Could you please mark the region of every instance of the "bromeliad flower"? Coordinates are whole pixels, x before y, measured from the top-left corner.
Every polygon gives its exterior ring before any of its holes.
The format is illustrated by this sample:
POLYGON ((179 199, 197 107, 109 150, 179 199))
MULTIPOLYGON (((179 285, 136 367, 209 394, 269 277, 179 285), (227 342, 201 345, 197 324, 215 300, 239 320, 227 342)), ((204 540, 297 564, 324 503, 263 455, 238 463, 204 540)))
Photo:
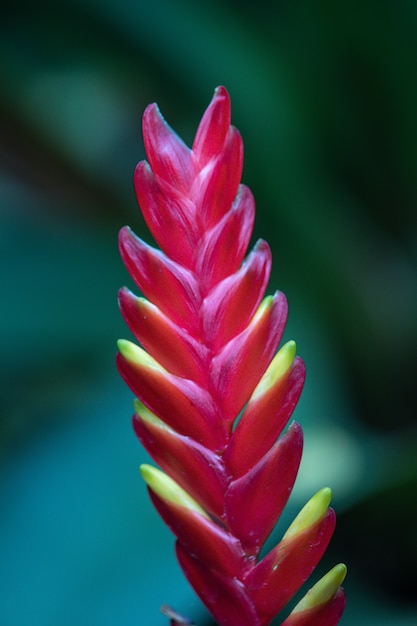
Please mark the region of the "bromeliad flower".
MULTIPOLYGON (((140 468, 155 507, 177 538, 177 558, 187 578, 220 626, 266 626, 286 606, 319 563, 336 526, 329 488, 322 489, 303 507, 278 544, 261 559, 260 551, 284 509, 296 477, 302 453, 302 428, 295 422, 282 434, 301 393, 306 371, 292 340, 277 350, 286 323, 287 301, 281 292, 264 297, 271 269, 271 253, 267 242, 260 240, 245 260, 253 228, 255 208, 251 190, 240 184, 243 164, 243 146, 240 134, 230 123, 230 99, 225 89, 219 86, 200 123, 190 150, 164 121, 155 103, 147 108, 142 121, 147 160, 138 164, 134 181, 138 201, 148 227, 161 250, 149 246, 125 227, 120 233, 120 251, 126 267, 144 297, 137 297, 125 288, 120 291, 120 307, 127 324, 142 347, 124 339, 119 342, 118 368, 135 395, 134 429, 142 444, 161 469, 146 464, 140 468)), ((346 568, 339 564, 316 584, 283 622, 283 626, 337 625, 344 608, 345 598, 341 586, 346 568)))

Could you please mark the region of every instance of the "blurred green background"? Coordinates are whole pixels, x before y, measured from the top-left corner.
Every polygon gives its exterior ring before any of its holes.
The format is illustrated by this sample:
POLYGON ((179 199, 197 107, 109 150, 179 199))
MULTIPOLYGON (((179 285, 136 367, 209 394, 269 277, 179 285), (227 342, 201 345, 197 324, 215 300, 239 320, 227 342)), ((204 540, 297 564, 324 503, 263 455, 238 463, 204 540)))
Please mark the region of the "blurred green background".
POLYGON ((244 178, 258 200, 255 237, 264 236, 273 248, 274 268, 269 291, 279 288, 288 295, 290 310, 286 338, 294 338, 307 365, 307 382, 296 416, 305 429, 305 455, 292 501, 274 536, 275 542, 302 503, 323 485, 332 486, 339 524, 333 542, 313 581, 336 562, 348 562, 346 626, 408 626, 417 623, 417 430, 416 426, 417 318, 417 2, 348 2, 193 0, 71 0, 9 3, 0 13, 0 145, 1 407, 0 623, 4 626, 143 626, 168 626, 158 607, 165 601, 203 626, 212 622, 183 579, 173 555, 173 539, 153 511, 136 469, 147 458, 130 429, 131 395, 114 368, 115 340, 128 334, 117 310, 117 288, 130 282, 117 253, 117 230, 126 223, 149 240, 133 196, 132 175, 136 163, 144 157, 140 123, 144 107, 156 100, 168 122, 189 142, 217 84, 224 84, 232 95, 233 121, 244 137, 246 154, 244 178))

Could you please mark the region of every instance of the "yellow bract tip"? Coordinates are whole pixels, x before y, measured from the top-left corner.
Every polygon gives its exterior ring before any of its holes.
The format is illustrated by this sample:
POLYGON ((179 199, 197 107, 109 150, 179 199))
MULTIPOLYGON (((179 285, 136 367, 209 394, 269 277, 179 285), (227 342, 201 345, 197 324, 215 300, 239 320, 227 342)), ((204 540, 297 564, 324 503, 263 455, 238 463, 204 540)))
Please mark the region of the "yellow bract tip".
POLYGON ((345 564, 341 563, 334 567, 313 586, 294 608, 293 613, 304 611, 327 603, 335 594, 345 578, 347 572, 347 568, 345 564))
POLYGON ((171 432, 174 432, 165 422, 158 417, 152 412, 141 402, 136 398, 133 400, 133 405, 135 412, 142 422, 146 423, 171 432))
POLYGON ((147 464, 140 465, 140 472, 145 482, 155 494, 165 501, 182 506, 189 510, 200 514, 209 519, 208 515, 202 507, 181 487, 171 478, 159 469, 147 464))
POLYGON ((326 487, 317 492, 307 503, 299 513, 289 527, 284 536, 283 539, 287 539, 306 529, 323 518, 331 501, 332 493, 330 488, 326 487))
POLYGON ((255 399, 266 392, 289 370, 293 363, 296 355, 296 342, 292 340, 284 344, 275 356, 252 394, 252 399, 255 399))
POLYGON ((268 295, 261 301, 250 323, 251 326, 255 326, 264 315, 266 311, 272 307, 274 299, 273 295, 268 295))
POLYGON ((117 341, 117 346, 121 354, 125 359, 133 364, 136 364, 143 367, 154 369, 160 371, 165 371, 160 364, 143 349, 129 340, 121 339, 117 341))

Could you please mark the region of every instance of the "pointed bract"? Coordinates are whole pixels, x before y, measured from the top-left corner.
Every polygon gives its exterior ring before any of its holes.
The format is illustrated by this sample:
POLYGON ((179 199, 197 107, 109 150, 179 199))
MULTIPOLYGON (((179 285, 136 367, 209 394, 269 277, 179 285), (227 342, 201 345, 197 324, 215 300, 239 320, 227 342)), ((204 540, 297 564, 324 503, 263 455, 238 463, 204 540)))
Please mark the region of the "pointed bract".
POLYGON ((287 305, 285 295, 278 293, 264 299, 248 326, 239 334, 228 342, 217 355, 213 358, 211 368, 211 384, 225 420, 229 423, 233 421, 246 403, 267 367, 276 350, 284 329, 287 313, 287 305))
POLYGON ((196 179, 191 190, 191 196, 198 200, 202 220, 208 229, 213 227, 231 208, 237 195, 241 178, 243 166, 243 144, 239 132, 231 127, 224 151, 213 162, 204 169, 196 179))
POLYGON ((143 135, 146 153, 152 170, 159 184, 165 187, 170 194, 172 188, 176 193, 180 192, 186 194, 191 185, 195 172, 191 155, 191 151, 166 122, 162 116, 156 104, 151 104, 146 109, 143 116, 143 135))
POLYGON ((292 414, 301 393, 305 377, 305 370, 303 361, 297 356, 290 367, 281 377, 277 378, 264 394, 257 396, 255 390, 232 436, 224 456, 224 459, 232 474, 236 477, 245 473, 267 453, 281 433, 292 414))
POLYGON ((268 283, 271 266, 271 255, 268 243, 260 241, 241 268, 232 275, 219 282, 206 297, 202 303, 201 313, 202 325, 205 340, 215 354, 228 342, 246 329, 261 301, 268 283))
POLYGON ((172 374, 186 378, 192 379, 197 383, 201 385, 207 384, 207 372, 209 364, 210 350, 203 344, 196 340, 181 327, 176 324, 149 301, 144 298, 138 298, 125 287, 119 291, 119 305, 125 321, 136 338, 150 355, 164 368, 172 374))
POLYGON ((176 548, 178 560, 187 578, 196 591, 203 602, 219 624, 224 624, 228 626, 262 626, 256 613, 256 609, 247 594, 244 584, 234 577, 226 577, 218 572, 208 569, 206 564, 187 552, 178 541, 176 548))
POLYGON ((172 260, 190 269, 194 268, 189 266, 194 262, 194 252, 201 236, 195 214, 195 206, 193 202, 182 196, 164 194, 157 182, 147 162, 141 161, 136 168, 134 176, 134 185, 137 199, 141 207, 143 216, 148 227, 156 242, 172 260))
POLYGON ((184 548, 191 554, 203 561, 207 567, 211 568, 225 576, 232 577, 244 568, 245 560, 245 555, 238 539, 223 529, 204 515, 159 497, 151 490, 151 498, 155 507, 167 525, 176 536, 184 548))
POLYGON ((310 499, 302 509, 291 524, 284 535, 283 539, 287 539, 295 537, 309 528, 322 519, 328 508, 331 501, 332 494, 330 488, 323 488, 310 499))
POLYGON ((139 402, 135 402, 136 413, 133 422, 135 432, 147 451, 158 465, 166 472, 185 490, 194 498, 199 500, 202 506, 211 514, 221 518, 223 511, 223 498, 227 483, 227 478, 219 456, 195 441, 176 432, 139 402), (199 476, 198 482, 194 479, 199 476))
POLYGON ((165 254, 147 244, 134 235, 129 228, 123 228, 119 235, 119 245, 122 258, 134 281, 147 298, 181 326, 194 333, 198 332, 198 316, 201 300, 198 283, 194 275, 187 269, 170 260, 165 254))
POLYGON ((340 587, 346 575, 346 566, 340 563, 331 570, 310 589, 304 598, 298 603, 289 616, 283 623, 282 626, 333 626, 338 623, 344 610, 346 601, 344 590, 340 587))
POLYGON ((203 508, 184 490, 171 478, 166 474, 160 470, 148 464, 143 464, 140 468, 140 473, 148 486, 152 491, 156 495, 168 504, 177 505, 183 508, 190 514, 197 514, 202 516, 207 519, 210 519, 203 508))
POLYGON ((220 86, 216 88, 214 95, 210 104, 207 108, 199 124, 192 147, 192 151, 200 168, 204 168, 207 163, 216 158, 222 150, 229 132, 231 121, 231 106, 229 94, 224 87, 220 86))
POLYGON ((290 495, 298 470, 301 458, 303 440, 301 427, 297 423, 293 423, 284 437, 275 444, 271 449, 250 471, 231 483, 225 495, 225 513, 228 525, 233 533, 240 537, 243 545, 248 553, 258 554, 265 541, 275 525, 290 495))
MULTIPOLYGON (((232 208, 214 227, 203 234, 196 259, 195 273, 201 277, 201 283, 204 288, 204 296, 208 295, 214 287, 225 278, 234 274, 238 271, 248 248, 253 228, 255 210, 254 199, 249 189, 241 184, 235 203, 232 208)), ((205 310, 208 314, 212 313, 210 307, 206 306, 205 310)), ((265 275, 269 278, 269 272, 266 267, 265 275)), ((203 309, 202 317, 205 318, 203 309)))
POLYGON ((226 426, 218 423, 218 410, 210 394, 188 379, 171 375, 143 350, 128 341, 118 341, 120 352, 117 356, 117 364, 121 375, 135 394, 150 410, 163 419, 175 430, 194 439, 212 449, 221 449, 226 439, 226 426))
POLYGON ((322 557, 332 536, 335 525, 335 515, 333 510, 329 509, 321 520, 307 528, 292 539, 284 539, 267 555, 261 560, 249 574, 245 582, 249 589, 249 593, 257 607, 258 613, 265 621, 265 623, 269 623, 277 613, 281 611, 311 574, 322 557))

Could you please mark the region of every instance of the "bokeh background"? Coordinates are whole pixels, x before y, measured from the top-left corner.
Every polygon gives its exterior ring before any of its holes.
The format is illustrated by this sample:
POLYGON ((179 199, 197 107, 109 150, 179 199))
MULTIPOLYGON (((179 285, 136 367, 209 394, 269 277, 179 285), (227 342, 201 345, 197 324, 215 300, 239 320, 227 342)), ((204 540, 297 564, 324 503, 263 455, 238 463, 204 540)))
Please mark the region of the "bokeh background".
POLYGON ((307 383, 295 416, 305 427, 305 453, 297 487, 273 538, 275 542, 302 503, 324 484, 332 487, 339 520, 335 538, 313 580, 339 560, 348 563, 348 605, 342 625, 405 626, 417 624, 417 431, 416 427, 417 317, 417 3, 408 0, 353 2, 193 0, 40 0, 10 3, 0 10, 0 146, 1 408, 0 623, 4 626, 168 626, 158 607, 165 601, 202 626, 209 626, 211 620, 185 582, 173 557, 173 539, 151 508, 136 468, 147 458, 130 430, 131 395, 114 368, 115 339, 128 335, 117 309, 117 289, 130 281, 117 255, 117 231, 125 222, 149 241, 133 195, 132 176, 136 163, 144 157, 140 124, 144 107, 156 100, 168 121, 189 142, 217 84, 225 84, 233 99, 233 121, 244 137, 246 153, 244 179, 258 200, 255 237, 264 236, 272 246, 275 264, 269 290, 283 289, 291 306, 286 338, 295 338, 308 367, 307 383))

